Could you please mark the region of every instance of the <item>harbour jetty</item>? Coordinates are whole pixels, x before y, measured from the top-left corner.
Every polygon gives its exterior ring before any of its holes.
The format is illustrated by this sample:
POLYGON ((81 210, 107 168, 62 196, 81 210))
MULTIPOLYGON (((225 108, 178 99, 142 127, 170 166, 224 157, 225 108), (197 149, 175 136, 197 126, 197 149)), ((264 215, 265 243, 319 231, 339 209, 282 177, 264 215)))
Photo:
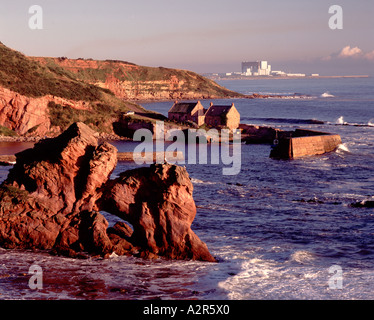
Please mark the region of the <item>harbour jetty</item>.
POLYGON ((319 155, 334 151, 342 143, 340 135, 303 129, 296 129, 295 131, 287 132, 282 132, 280 139, 275 139, 276 141, 272 148, 270 155, 271 158, 280 159, 293 159, 308 156, 319 155))
POLYGON ((269 156, 274 159, 293 159, 308 156, 320 155, 325 153, 334 151, 342 142, 340 135, 324 132, 302 129, 297 129, 293 131, 286 131, 270 127, 241 124, 239 127, 242 133, 242 141, 248 144, 272 144, 272 149, 269 156))

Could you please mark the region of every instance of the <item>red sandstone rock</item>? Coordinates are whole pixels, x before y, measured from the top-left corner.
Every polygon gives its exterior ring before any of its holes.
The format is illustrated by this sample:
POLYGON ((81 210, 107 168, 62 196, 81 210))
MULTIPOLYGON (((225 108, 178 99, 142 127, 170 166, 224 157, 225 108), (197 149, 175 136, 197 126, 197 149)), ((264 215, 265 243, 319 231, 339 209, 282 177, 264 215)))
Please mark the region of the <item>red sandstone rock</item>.
POLYGON ((200 240, 190 228, 196 214, 196 207, 192 196, 193 187, 186 169, 178 166, 167 164, 156 164, 146 168, 141 168, 124 172, 116 179, 107 183, 100 205, 103 209, 116 215, 131 223, 134 228, 131 241, 134 245, 140 247, 143 256, 156 255, 174 259, 189 259, 209 261, 216 261, 209 252, 205 243, 200 240))
POLYGON ((106 142, 98 146, 94 131, 82 123, 76 123, 71 126, 62 134, 56 138, 41 141, 32 148, 16 154, 17 162, 11 170, 6 180, 1 187, 2 195, 0 202, 0 244, 4 247, 12 247, 50 249, 72 256, 81 251, 104 254, 109 252, 112 248, 112 244, 106 233, 108 223, 102 215, 94 212, 96 200, 100 197, 100 189, 107 181, 117 162, 117 149, 106 142))
POLYGON ((124 172, 117 180, 107 181, 117 162, 117 149, 107 143, 98 145, 95 132, 82 123, 75 123, 62 134, 56 138, 40 141, 35 146, 16 155, 16 163, 10 172, 7 179, 0 187, 0 246, 8 248, 48 249, 55 253, 76 257, 85 253, 106 256, 114 252, 118 255, 131 254, 147 257, 163 256, 174 259, 192 259, 208 261, 215 261, 208 251, 207 247, 195 234, 190 227, 196 213, 196 207, 192 195, 193 187, 185 168, 167 164, 152 165, 148 168, 141 168, 124 172), (109 229, 107 220, 97 211, 101 209, 116 215, 133 224, 134 232, 129 226, 122 222, 109 229))
POLYGON ((94 131, 82 123, 77 123, 72 125, 62 134, 56 138, 43 140, 36 144, 33 149, 28 149, 16 155, 16 163, 9 173, 5 184, 26 190, 38 199, 42 199, 50 203, 49 207, 53 212, 67 214, 86 210, 90 211, 94 209, 95 200, 100 196, 96 192, 107 180, 117 163, 117 150, 111 145, 107 143, 98 146, 94 131))
POLYGON ((36 98, 28 97, 12 91, 6 88, 0 87, 0 125, 13 130, 20 135, 26 135, 30 129, 33 129, 33 134, 37 136, 43 136, 49 133, 55 134, 61 129, 57 127, 51 127, 51 122, 49 116, 48 106, 49 102, 69 106, 76 109, 87 109, 85 101, 74 101, 50 95, 36 98))
POLYGON ((112 253, 114 248, 111 240, 110 240, 106 231, 108 227, 108 222, 100 213, 84 211, 73 216, 73 218, 69 220, 69 224, 61 230, 53 248, 53 251, 60 254, 64 254, 68 256, 75 257, 83 252, 87 252, 91 254, 103 255, 112 253))

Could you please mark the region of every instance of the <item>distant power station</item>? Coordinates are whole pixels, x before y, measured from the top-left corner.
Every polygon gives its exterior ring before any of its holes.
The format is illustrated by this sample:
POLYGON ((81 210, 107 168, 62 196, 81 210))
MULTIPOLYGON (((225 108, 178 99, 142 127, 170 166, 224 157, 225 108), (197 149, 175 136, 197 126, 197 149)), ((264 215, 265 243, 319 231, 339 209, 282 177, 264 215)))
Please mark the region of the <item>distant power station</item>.
MULTIPOLYGON (((290 73, 278 70, 272 70, 270 64, 266 61, 260 60, 262 61, 246 61, 241 63, 241 72, 214 73, 210 74, 204 74, 212 79, 243 78, 260 76, 271 77, 289 77, 300 78, 308 76, 304 73, 290 73)), ((311 77, 319 77, 319 73, 313 73, 308 75, 311 77)))
POLYGON ((267 63, 269 62, 267 61, 257 61, 253 62, 242 62, 242 74, 244 74, 247 76, 253 76, 270 75, 271 73, 271 65, 267 63))

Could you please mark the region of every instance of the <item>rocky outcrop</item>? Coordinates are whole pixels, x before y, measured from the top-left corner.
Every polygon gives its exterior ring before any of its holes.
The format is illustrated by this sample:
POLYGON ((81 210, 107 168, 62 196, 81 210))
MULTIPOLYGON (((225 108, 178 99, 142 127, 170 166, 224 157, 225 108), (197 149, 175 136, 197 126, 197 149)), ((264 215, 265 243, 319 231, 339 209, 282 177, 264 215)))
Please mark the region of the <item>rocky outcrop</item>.
POLYGON ((109 255, 114 252, 118 255, 135 254, 144 257, 162 256, 174 259, 192 259, 208 261, 215 261, 204 244, 195 234, 190 227, 196 213, 196 209, 192 194, 192 185, 185 168, 166 164, 153 165, 148 168, 140 168, 122 173, 118 179, 108 180, 117 163, 117 149, 108 143, 98 144, 95 132, 82 123, 75 123, 57 138, 41 140, 35 146, 16 155, 16 163, 10 171, 7 179, 0 187, 0 246, 7 248, 47 249, 55 253, 75 257, 87 254, 109 255), (119 216, 133 225, 133 231, 124 221, 108 229, 108 222, 98 210, 104 210, 119 216))
POLYGON ((280 134, 280 130, 269 127, 252 125, 244 124, 240 124, 238 128, 242 130, 242 140, 246 142, 248 144, 254 144, 259 143, 257 144, 268 143, 272 143, 276 137, 277 133, 280 134))
POLYGON ((160 255, 170 258, 214 261, 208 250, 207 246, 202 242, 190 228, 196 214, 196 207, 193 198, 193 186, 185 168, 168 164, 154 164, 147 168, 142 168, 124 172, 117 179, 108 182, 102 198, 99 203, 103 209, 116 215, 132 224, 134 231, 131 237, 131 242, 142 249, 144 254, 160 255))
POLYGON ((42 98, 30 98, 19 94, 7 89, 0 87, 0 125, 8 128, 22 135, 32 128, 37 128, 38 133, 45 134, 50 128, 50 123, 47 110, 48 99, 42 98))
POLYGON ((20 135, 32 134, 38 136, 43 136, 47 134, 54 134, 59 131, 59 128, 53 127, 51 126, 51 122, 49 117, 48 104, 52 102, 76 109, 83 110, 87 109, 86 102, 82 101, 74 101, 50 95, 34 98, 36 97, 28 97, 0 86, 0 125, 8 128, 20 135))
POLYGON ((95 191, 104 184, 115 167, 117 162, 117 151, 112 145, 105 143, 98 145, 94 131, 82 123, 75 123, 61 135, 55 138, 42 140, 31 149, 26 150, 16 155, 16 163, 10 171, 5 183, 12 186, 28 192, 40 200, 48 199, 50 203, 49 207, 52 211, 63 214, 74 213, 84 210, 92 210, 98 196, 95 191))
MULTIPOLYGON (((149 81, 121 81, 110 75, 105 82, 96 82, 95 84, 112 91, 117 97, 128 100, 137 101, 179 100, 190 100, 213 99, 218 99, 224 96, 212 91, 212 92, 207 91, 199 92, 186 88, 187 85, 185 81, 174 76, 169 79, 149 81)), ((238 98, 241 95, 237 94, 238 98)))
POLYGON ((374 200, 364 200, 360 201, 357 201, 353 203, 351 203, 351 207, 358 208, 374 208, 374 200))
POLYGON ((95 202, 100 196, 99 190, 107 181, 117 162, 117 150, 108 143, 98 145, 95 132, 82 123, 78 123, 73 125, 57 138, 43 140, 36 144, 33 149, 28 149, 16 155, 16 163, 9 173, 8 177, 1 187, 2 195, 0 205, 0 243, 3 247, 10 248, 16 247, 25 248, 51 249, 73 256, 85 251, 100 254, 109 253, 111 246, 109 239, 102 231, 107 229, 107 222, 101 214, 95 211, 95 202))

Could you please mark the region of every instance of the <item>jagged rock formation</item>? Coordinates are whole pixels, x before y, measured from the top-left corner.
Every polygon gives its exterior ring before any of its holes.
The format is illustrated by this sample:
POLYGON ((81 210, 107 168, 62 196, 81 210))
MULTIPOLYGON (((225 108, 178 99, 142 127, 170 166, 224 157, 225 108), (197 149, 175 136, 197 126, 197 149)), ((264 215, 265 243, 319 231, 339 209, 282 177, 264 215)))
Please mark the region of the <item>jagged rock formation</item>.
POLYGON ((208 261, 215 261, 204 244, 193 232, 190 227, 196 213, 196 209, 192 194, 192 184, 185 169, 177 166, 159 164, 122 173, 120 177, 110 182, 109 178, 117 163, 117 149, 106 142, 99 145, 94 131, 82 123, 75 123, 58 137, 40 141, 35 146, 16 155, 17 160, 6 180, 0 187, 0 246, 7 248, 48 249, 55 253, 74 257, 86 254, 108 255, 114 252, 119 255, 128 254, 137 254, 144 257, 162 256, 175 259, 194 259, 208 261), (134 231, 123 222, 108 229, 108 222, 98 210, 104 210, 117 215, 133 225, 134 231))
POLYGON ((51 126, 51 123, 48 106, 50 102, 61 105, 67 106, 79 110, 87 110, 88 104, 84 101, 79 101, 60 98, 50 95, 34 98, 26 96, 0 86, 0 125, 10 129, 20 135, 24 135, 31 134, 41 136, 48 134, 59 132, 59 128, 51 126))
POLYGON ((155 164, 148 167, 127 171, 121 174, 119 178, 108 182, 100 203, 103 209, 116 215, 132 224, 134 229, 131 239, 133 244, 145 249, 147 253, 165 256, 169 258, 176 258, 214 261, 206 246, 190 228, 196 214, 196 207, 193 198, 193 186, 185 168, 168 164, 155 164))
POLYGON ((32 148, 17 154, 17 159, 16 163, 9 173, 8 177, 1 187, 2 195, 0 205, 0 242, 3 247, 10 247, 52 249, 74 256, 83 251, 105 254, 109 249, 110 245, 97 246, 104 233, 99 232, 106 229, 107 223, 103 216, 95 211, 95 203, 100 194, 98 190, 106 182, 117 163, 116 149, 108 143, 98 145, 95 132, 82 123, 78 123, 73 125, 57 138, 40 141, 32 148))

